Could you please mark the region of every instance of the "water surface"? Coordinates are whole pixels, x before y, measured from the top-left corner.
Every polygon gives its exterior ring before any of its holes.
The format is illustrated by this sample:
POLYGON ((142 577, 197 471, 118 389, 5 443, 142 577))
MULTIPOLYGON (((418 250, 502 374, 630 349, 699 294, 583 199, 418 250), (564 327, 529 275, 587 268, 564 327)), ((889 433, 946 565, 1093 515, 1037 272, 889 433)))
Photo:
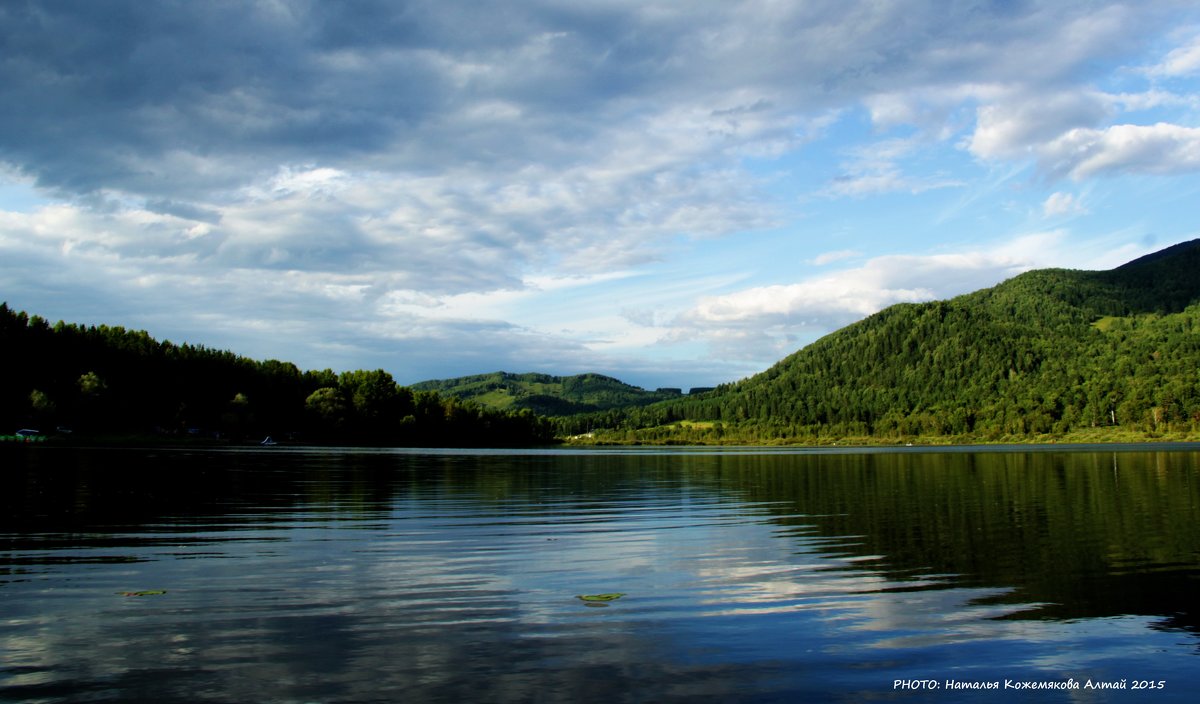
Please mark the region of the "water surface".
POLYGON ((1195 596, 1200 585, 1200 454, 1189 448, 972 451, 645 451, 537 452, 305 450, 89 450, 21 447, 0 457, 0 698, 7 701, 322 702, 426 701, 557 702, 966 700, 1013 701, 1191 701, 1200 690, 1200 635, 1195 596), (1004 690, 1005 684, 1071 682, 1080 690, 1004 690), (997 691, 945 691, 954 683, 999 684, 997 691), (932 680, 938 691, 897 689, 896 681, 932 680), (1137 681, 1163 682, 1163 689, 1133 691, 1137 681), (1085 689, 1085 683, 1121 684, 1125 690, 1085 689), (622 595, 599 603, 577 598, 597 594, 622 595))

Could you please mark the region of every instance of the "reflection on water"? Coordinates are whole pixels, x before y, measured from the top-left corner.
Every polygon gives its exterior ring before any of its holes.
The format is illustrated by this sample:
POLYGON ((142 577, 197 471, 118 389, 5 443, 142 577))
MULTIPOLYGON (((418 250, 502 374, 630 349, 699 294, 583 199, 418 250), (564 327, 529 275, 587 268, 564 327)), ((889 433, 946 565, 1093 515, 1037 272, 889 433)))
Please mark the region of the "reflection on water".
POLYGON ((0 516, 0 699, 15 701, 655 701, 688 700, 766 701, 961 698, 963 693, 894 691, 897 678, 986 682, 1165 680, 1163 691, 971 692, 983 698, 1037 701, 1189 701, 1200 684, 1200 643, 1194 596, 1200 579, 1200 454, 1191 451, 1015 452, 679 452, 501 453, 283 450, 226 452, 71 450, 41 447, 4 454, 0 516), (610 602, 585 603, 578 595, 624 593, 610 602))

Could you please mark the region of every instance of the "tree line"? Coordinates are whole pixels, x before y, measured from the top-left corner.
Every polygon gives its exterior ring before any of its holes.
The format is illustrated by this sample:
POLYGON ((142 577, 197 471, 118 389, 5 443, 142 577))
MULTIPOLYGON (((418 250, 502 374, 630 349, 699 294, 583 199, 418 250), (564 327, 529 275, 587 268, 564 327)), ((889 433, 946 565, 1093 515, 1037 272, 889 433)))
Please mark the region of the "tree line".
POLYGON ((0 347, 8 373, 0 376, 0 421, 9 425, 71 426, 97 431, 214 432, 243 438, 270 432, 322 442, 440 445, 530 445, 585 434, 600 442, 709 443, 827 442, 843 438, 903 439, 932 436, 970 441, 1016 440, 1100 429, 1131 431, 1150 438, 1200 433, 1200 276, 1200 240, 1184 243, 1106 272, 1048 269, 1028 272, 996 286, 945 301, 896 305, 824 337, 752 378, 685 396, 663 389, 625 401, 629 386, 605 376, 487 375, 433 383, 444 392, 513 403, 531 398, 553 418, 529 410, 497 409, 433 390, 399 387, 386 371, 301 371, 289 362, 253 360, 200 346, 155 341, 147 333, 115 327, 56 324, 0 306, 0 347), (668 400, 576 413, 584 403, 644 403, 652 393, 668 400))
POLYGON ((0 347, 4 372, 0 377, 0 423, 11 430, 24 427, 75 434, 197 436, 247 440, 267 436, 312 442, 393 445, 488 446, 532 445, 553 442, 554 426, 532 412, 489 409, 468 401, 400 386, 385 370, 302 371, 292 363, 275 360, 258 361, 206 346, 157 341, 145 332, 104 325, 51 324, 41 317, 10 309, 0 302, 0 347))

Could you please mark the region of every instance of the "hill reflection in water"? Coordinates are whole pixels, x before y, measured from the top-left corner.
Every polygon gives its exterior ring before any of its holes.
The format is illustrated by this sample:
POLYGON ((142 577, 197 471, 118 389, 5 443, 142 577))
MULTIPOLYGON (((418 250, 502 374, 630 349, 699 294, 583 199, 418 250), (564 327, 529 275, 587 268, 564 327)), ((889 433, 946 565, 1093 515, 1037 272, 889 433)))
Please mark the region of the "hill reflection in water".
POLYGON ((1022 679, 1167 678, 1173 689, 1152 693, 1164 702, 1198 685, 1195 591, 1200 573, 1200 455, 1192 451, 820 452, 695 451, 533 452, 75 450, 39 448, 7 456, 0 522, 0 698, 54 701, 141 695, 164 701, 319 699, 323 700, 658 701, 697 697, 751 700, 803 697, 888 697, 896 678, 1022 679), (623 593, 597 606, 577 595, 623 593), (165 590, 165 594, 123 598, 127 590, 165 590))

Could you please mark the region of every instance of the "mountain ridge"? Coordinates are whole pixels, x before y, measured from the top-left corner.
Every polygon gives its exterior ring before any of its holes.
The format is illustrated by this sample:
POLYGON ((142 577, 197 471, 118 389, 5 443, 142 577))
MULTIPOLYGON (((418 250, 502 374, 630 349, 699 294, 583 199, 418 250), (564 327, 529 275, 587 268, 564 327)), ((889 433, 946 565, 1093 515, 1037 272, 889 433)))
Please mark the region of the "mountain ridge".
POLYGON ((289 362, 249 360, 230 352, 156 341, 144 331, 56 324, 0 306, 0 342, 10 368, 23 371, 0 380, 0 421, 17 427, 68 423, 103 430, 131 428, 171 434, 205 428, 244 436, 279 429, 318 439, 344 438, 368 443, 515 442, 549 440, 549 414, 559 438, 585 434, 597 442, 820 443, 848 439, 888 441, 933 437, 968 442, 1059 438, 1082 431, 1142 433, 1138 438, 1200 439, 1200 276, 1200 239, 1163 249, 1107 271, 1042 269, 1026 272, 993 286, 945 300, 894 305, 838 330, 790 354, 759 374, 709 390, 642 389, 598 373, 562 376, 497 372, 400 387, 386 371, 301 371, 289 362))
POLYGON ((1105 271, 1042 269, 1026 272, 993 286, 944 300, 894 305, 834 332, 788 355, 765 371, 700 396, 663 402, 630 413, 613 425, 609 438, 628 441, 745 442, 819 441, 833 437, 900 438, 919 435, 984 440, 1064 433, 1113 425, 1145 432, 1196 431, 1200 418, 1200 284, 1200 240, 1193 239, 1105 271))
POLYGON ((490 373, 443 379, 422 381, 411 385, 414 390, 433 391, 499 409, 528 409, 541 415, 559 416, 601 411, 623 407, 642 406, 682 395, 682 389, 662 388, 652 391, 628 384, 610 376, 594 373, 558 376, 535 372, 517 374, 499 371, 490 373))

